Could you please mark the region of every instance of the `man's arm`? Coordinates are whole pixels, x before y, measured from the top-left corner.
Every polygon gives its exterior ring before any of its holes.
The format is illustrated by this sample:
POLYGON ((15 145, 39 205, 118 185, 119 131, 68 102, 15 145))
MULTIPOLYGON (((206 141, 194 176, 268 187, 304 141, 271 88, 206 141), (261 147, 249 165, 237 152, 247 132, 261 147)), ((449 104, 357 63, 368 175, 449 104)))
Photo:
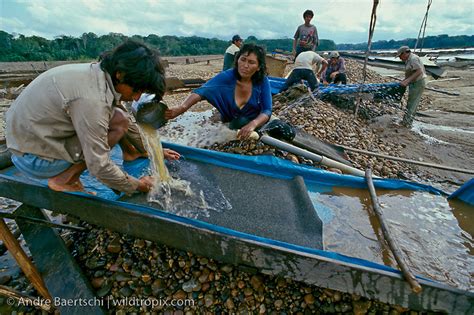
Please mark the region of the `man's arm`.
POLYGON ((91 174, 110 188, 130 194, 140 189, 145 190, 147 184, 129 175, 120 169, 110 158, 110 147, 108 143, 109 124, 113 114, 112 107, 107 104, 98 102, 95 100, 87 100, 81 99, 70 103, 69 110, 70 117, 76 133, 79 139, 87 168, 91 174))
POLYGON ((317 74, 318 77, 321 78, 321 76, 324 72, 325 74, 326 68, 327 70, 328 63, 325 59, 322 59, 322 66, 318 73, 317 74))
POLYGON ((409 85, 411 83, 416 80, 416 78, 422 74, 422 69, 420 68, 418 68, 414 73, 407 78, 404 79, 400 84, 405 87, 409 85))
POLYGON ((313 50, 316 50, 317 46, 318 48, 320 43, 319 40, 319 38, 317 29, 314 25, 314 31, 315 29, 314 36, 314 41, 313 50))

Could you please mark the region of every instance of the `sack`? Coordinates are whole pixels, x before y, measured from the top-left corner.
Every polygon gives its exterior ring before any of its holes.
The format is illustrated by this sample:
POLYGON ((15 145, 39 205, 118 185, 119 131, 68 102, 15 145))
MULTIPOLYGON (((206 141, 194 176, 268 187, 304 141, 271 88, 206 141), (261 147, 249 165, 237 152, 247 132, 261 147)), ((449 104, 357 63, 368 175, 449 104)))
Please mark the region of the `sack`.
POLYGON ((261 133, 266 133, 270 136, 277 139, 287 141, 292 141, 296 135, 296 131, 293 125, 278 119, 274 119, 262 127, 259 131, 261 133))

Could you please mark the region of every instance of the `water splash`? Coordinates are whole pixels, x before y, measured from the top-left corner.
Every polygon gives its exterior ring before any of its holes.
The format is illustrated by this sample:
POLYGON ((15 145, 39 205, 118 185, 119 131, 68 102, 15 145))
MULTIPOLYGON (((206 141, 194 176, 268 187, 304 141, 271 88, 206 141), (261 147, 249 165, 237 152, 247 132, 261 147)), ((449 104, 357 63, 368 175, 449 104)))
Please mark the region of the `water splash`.
POLYGON ((190 218, 196 218, 200 216, 209 217, 209 210, 221 211, 232 208, 229 202, 223 196, 218 188, 213 188, 213 194, 208 194, 208 198, 212 204, 207 201, 204 191, 201 189, 193 189, 191 182, 180 178, 174 173, 175 177, 171 176, 169 171, 165 164, 164 159, 163 150, 158 132, 153 128, 147 125, 142 124, 138 126, 144 136, 144 143, 150 158, 150 168, 154 182, 152 190, 148 194, 148 202, 157 204, 163 209, 171 213, 190 218))

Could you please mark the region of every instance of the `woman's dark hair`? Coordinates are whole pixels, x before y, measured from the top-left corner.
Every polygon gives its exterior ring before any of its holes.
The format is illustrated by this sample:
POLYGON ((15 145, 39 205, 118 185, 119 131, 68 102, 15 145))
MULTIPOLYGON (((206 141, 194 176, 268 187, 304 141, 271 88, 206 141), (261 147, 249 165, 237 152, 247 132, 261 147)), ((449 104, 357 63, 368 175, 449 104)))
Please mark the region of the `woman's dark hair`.
POLYGON ((160 60, 158 52, 149 48, 143 44, 132 40, 128 40, 113 50, 102 54, 99 58, 101 69, 107 72, 111 77, 114 84, 123 83, 129 85, 136 91, 140 91, 156 95, 154 99, 161 100, 165 92, 165 72, 160 60), (120 72, 124 74, 123 78, 119 81, 116 77, 116 72, 120 72))
POLYGON ((259 68, 256 73, 252 77, 252 82, 257 84, 262 82, 267 72, 265 58, 266 54, 264 48, 260 46, 253 44, 244 44, 236 55, 235 60, 234 72, 238 79, 239 80, 242 78, 238 72, 238 61, 241 55, 247 55, 252 53, 256 55, 259 66, 259 68))
POLYGON ((307 16, 314 17, 314 14, 312 10, 306 10, 303 14, 303 18, 305 18, 307 16))

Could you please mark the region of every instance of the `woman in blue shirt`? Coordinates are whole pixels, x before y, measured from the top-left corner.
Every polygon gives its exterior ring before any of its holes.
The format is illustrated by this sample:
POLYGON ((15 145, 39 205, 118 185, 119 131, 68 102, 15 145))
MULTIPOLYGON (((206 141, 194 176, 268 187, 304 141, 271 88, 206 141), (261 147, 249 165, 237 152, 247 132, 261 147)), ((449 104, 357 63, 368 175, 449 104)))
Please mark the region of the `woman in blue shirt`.
POLYGON ((198 102, 204 99, 213 105, 220 113, 223 122, 230 122, 230 128, 235 129, 240 129, 238 136, 241 139, 247 139, 253 131, 259 128, 269 120, 272 110, 272 102, 270 86, 269 82, 266 76, 265 53, 264 49, 254 44, 244 44, 236 56, 236 64, 235 68, 221 72, 201 87, 193 91, 180 106, 169 109, 165 112, 165 118, 170 119, 175 118, 186 111, 198 102))

